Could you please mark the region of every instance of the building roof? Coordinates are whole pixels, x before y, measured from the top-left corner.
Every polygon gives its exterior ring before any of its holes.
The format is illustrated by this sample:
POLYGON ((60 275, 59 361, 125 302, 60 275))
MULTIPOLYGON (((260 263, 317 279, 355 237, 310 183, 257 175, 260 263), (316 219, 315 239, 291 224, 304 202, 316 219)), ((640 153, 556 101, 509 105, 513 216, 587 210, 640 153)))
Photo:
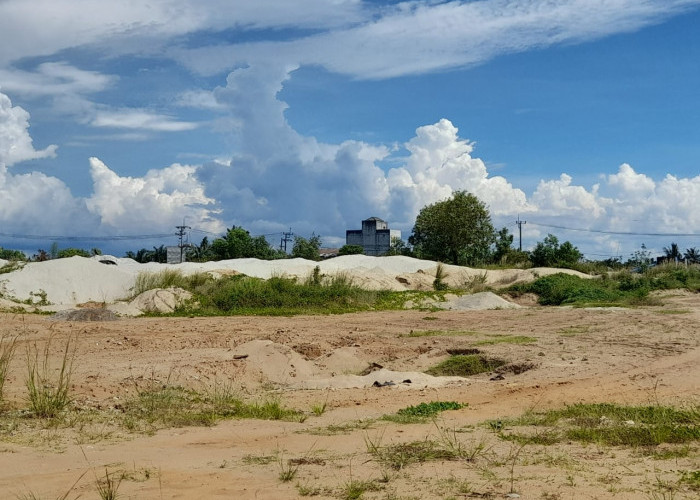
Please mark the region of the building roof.
POLYGON ((377 217, 371 217, 369 218, 362 221, 363 222, 370 221, 387 222, 382 219, 377 217))

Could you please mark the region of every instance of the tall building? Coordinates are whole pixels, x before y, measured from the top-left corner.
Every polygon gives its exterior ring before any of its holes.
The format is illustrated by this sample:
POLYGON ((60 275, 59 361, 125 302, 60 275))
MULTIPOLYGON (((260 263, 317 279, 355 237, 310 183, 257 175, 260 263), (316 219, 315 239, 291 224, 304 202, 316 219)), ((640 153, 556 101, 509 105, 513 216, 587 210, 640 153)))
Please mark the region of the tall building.
POLYGON ((401 232, 398 230, 392 230, 388 228, 388 224, 383 220, 377 217, 372 217, 362 221, 362 230, 346 230, 346 244, 363 246, 364 255, 377 256, 386 254, 390 248, 392 238, 401 238, 401 232))

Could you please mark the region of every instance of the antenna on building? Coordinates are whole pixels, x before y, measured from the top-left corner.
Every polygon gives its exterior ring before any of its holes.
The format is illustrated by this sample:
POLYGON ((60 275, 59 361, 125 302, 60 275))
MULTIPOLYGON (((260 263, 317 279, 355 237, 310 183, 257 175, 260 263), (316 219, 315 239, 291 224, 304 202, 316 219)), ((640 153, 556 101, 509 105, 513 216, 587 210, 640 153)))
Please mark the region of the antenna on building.
POLYGON ((291 231, 291 227, 290 227, 288 232, 284 232, 282 233, 283 235, 281 239, 280 246, 280 250, 283 250, 286 254, 287 250, 287 243, 292 241, 293 232, 291 231))
POLYGON ((514 222, 518 225, 519 229, 519 251, 523 252, 522 251, 522 225, 527 223, 526 222, 528 221, 522 221, 519 219, 519 215, 518 214, 518 219, 514 222))
POLYGON ((192 228, 189 226, 185 226, 185 222, 186 216, 183 220, 183 225, 175 226, 178 231, 174 234, 179 237, 179 242, 178 246, 180 250, 180 263, 182 263, 184 259, 183 260, 184 254, 184 248, 190 244, 184 242, 184 236, 188 235, 187 230, 192 228))

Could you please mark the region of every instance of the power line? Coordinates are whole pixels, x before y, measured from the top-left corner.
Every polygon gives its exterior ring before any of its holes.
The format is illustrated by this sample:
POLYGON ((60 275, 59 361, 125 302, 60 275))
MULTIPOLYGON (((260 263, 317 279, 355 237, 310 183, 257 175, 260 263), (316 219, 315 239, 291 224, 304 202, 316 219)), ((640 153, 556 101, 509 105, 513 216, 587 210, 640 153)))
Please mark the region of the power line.
POLYGON ((644 236, 667 237, 700 237, 700 233, 655 233, 633 232, 608 231, 604 230, 588 229, 567 227, 563 226, 539 223, 531 221, 529 223, 539 226, 564 230, 584 232, 604 234, 635 236, 644 236))

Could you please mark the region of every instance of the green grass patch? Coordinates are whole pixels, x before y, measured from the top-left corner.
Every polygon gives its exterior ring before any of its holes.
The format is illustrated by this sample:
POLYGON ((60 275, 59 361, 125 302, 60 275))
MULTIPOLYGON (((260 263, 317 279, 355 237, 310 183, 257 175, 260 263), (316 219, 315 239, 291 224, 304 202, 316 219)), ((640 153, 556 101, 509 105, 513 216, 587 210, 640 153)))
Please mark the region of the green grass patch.
POLYGON ((152 431, 159 428, 191 426, 210 426, 215 424, 217 420, 230 418, 247 419, 301 421, 305 418, 302 412, 284 407, 278 400, 272 399, 259 402, 246 402, 235 396, 232 392, 219 390, 202 394, 196 391, 179 386, 165 385, 158 387, 151 387, 145 390, 139 391, 137 395, 124 404, 124 424, 128 429, 138 431, 152 431))
POLYGON ((475 354, 469 355, 458 355, 452 356, 444 361, 426 370, 426 373, 435 376, 470 376, 493 371, 497 368, 507 363, 502 360, 494 358, 489 358, 475 354))
POLYGON ((188 275, 184 275, 181 271, 173 269, 167 269, 157 272, 140 272, 135 279, 135 283, 132 289, 132 296, 135 297, 146 291, 154 289, 176 287, 191 291, 198 287, 203 286, 208 283, 212 283, 216 281, 209 273, 196 273, 188 275))
POLYGON ((266 280, 239 275, 219 279, 191 289, 201 307, 191 310, 180 311, 181 314, 214 315, 248 314, 263 315, 286 315, 314 313, 319 314, 342 313, 374 309, 384 309, 401 308, 404 300, 398 301, 395 292, 375 291, 365 290, 355 285, 346 275, 339 275, 316 282, 308 280, 301 282, 293 278, 275 277, 266 280))
POLYGON ((456 410, 466 407, 468 405, 452 401, 433 401, 435 402, 423 403, 415 406, 411 406, 399 410, 396 414, 383 416, 382 420, 403 424, 412 423, 421 423, 436 416, 443 411, 456 410))
POLYGON ((693 491, 700 491, 700 470, 690 470, 688 471, 681 471, 680 483, 686 485, 693 491))
MULTIPOLYGON (((622 446, 646 449, 647 454, 651 454, 654 448, 662 444, 680 445, 700 440, 700 408, 681 409, 665 406, 627 406, 603 403, 604 404, 578 404, 542 413, 529 413, 517 419, 503 421, 498 430, 508 427, 521 426, 549 427, 549 432, 537 432, 540 436, 613 446, 622 446)), ((501 435, 505 439, 509 439, 528 444, 536 442, 537 436, 510 433, 501 435)))
POLYGON ((493 338, 476 342, 474 345, 479 346, 488 345, 492 345, 505 343, 512 344, 528 344, 537 342, 537 339, 533 337, 518 335, 500 335, 498 336, 491 336, 493 338))
POLYGON ((543 305, 609 306, 614 305, 621 306, 652 305, 659 302, 649 297, 649 292, 657 290, 686 289, 695 292, 700 291, 700 266, 684 266, 666 265, 653 267, 640 275, 625 270, 611 275, 605 274, 593 279, 586 279, 571 275, 559 273, 539 278, 533 282, 516 284, 508 288, 507 292, 514 294, 533 293, 538 295, 538 302, 543 305))

